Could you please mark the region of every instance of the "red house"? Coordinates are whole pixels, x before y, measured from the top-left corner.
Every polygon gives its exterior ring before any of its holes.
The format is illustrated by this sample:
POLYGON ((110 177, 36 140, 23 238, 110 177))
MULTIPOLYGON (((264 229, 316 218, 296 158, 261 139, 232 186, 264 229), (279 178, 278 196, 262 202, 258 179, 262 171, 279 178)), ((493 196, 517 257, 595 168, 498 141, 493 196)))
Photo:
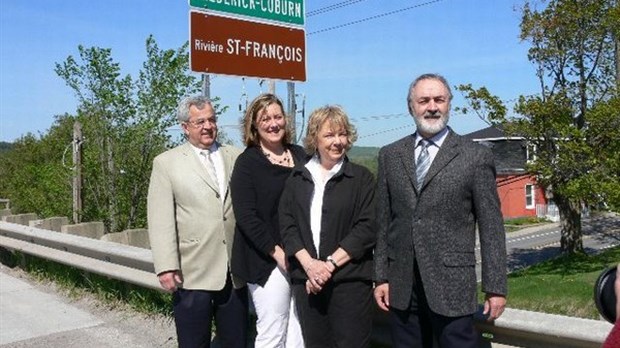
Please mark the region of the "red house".
POLYGON ((501 126, 492 126, 466 135, 464 136, 492 149, 495 156, 495 162, 497 173, 496 183, 501 205, 502 214, 505 219, 532 216, 546 216, 547 200, 543 189, 536 185, 536 177, 526 172, 526 163, 530 159, 531 154, 524 139, 520 137, 506 137, 501 126))

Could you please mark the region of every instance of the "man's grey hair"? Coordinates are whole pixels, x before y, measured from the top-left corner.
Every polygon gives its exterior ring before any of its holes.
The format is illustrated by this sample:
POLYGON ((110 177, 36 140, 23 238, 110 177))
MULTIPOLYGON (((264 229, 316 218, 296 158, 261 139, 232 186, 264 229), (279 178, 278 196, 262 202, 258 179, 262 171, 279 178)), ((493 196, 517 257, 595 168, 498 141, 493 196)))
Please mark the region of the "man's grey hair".
POLYGON ((448 92, 448 98, 450 102, 453 97, 450 86, 445 78, 441 75, 434 73, 427 73, 419 76, 410 84, 407 95, 407 105, 409 106, 411 102, 412 92, 413 90, 420 81, 429 79, 436 80, 440 82, 444 85, 448 92))
POLYGON ((191 106, 195 106, 201 110, 207 105, 213 106, 210 99, 204 96, 200 95, 195 95, 197 96, 192 96, 186 97, 182 99, 178 106, 177 111, 177 118, 179 122, 187 122, 189 119, 189 110, 191 106))

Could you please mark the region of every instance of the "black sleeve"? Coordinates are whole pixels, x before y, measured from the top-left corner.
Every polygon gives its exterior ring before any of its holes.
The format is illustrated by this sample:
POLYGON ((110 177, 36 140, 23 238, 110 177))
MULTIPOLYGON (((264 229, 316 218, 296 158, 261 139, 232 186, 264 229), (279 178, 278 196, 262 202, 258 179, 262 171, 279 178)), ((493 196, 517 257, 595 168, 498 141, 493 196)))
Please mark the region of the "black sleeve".
POLYGON ((255 177, 262 172, 253 166, 251 157, 246 152, 237 158, 231 179, 231 193, 234 212, 238 229, 241 233, 247 237, 248 242, 258 250, 268 256, 275 250, 276 242, 268 231, 268 227, 262 219, 258 216, 257 211, 258 199, 255 188, 256 182, 255 177))

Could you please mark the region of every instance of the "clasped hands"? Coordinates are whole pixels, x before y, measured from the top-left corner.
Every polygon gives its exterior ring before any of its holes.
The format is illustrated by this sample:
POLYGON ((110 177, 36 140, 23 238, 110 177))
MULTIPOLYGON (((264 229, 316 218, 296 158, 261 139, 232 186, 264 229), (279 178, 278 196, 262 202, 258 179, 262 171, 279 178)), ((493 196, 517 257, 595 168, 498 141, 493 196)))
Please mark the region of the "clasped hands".
POLYGON ((306 293, 318 294, 322 290, 325 285, 332 277, 333 273, 336 267, 329 262, 313 259, 305 269, 306 274, 308 278, 306 282, 306 293))

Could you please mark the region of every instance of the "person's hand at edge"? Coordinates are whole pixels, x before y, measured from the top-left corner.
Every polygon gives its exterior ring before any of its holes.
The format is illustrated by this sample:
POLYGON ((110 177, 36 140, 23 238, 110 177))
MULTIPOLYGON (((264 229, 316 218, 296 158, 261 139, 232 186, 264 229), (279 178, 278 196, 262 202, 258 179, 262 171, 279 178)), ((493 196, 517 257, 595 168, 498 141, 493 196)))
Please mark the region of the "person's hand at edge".
POLYGON ((374 297, 376 302, 380 309, 384 311, 389 311, 389 284, 387 283, 384 283, 377 285, 374 290, 374 297))
POLYGON ((271 257, 276 261, 277 265, 282 271, 287 272, 288 270, 288 261, 284 251, 280 246, 276 245, 273 252, 271 253, 271 257))
POLYGON ((620 321, 620 264, 618 264, 616 272, 616 278, 614 286, 615 290, 616 298, 616 322, 620 321))
POLYGON ((505 296, 491 293, 487 293, 485 296, 483 315, 488 315, 487 321, 492 321, 500 317, 505 309, 506 301, 505 296))
POLYGON ((166 271, 159 274, 158 273, 158 277, 160 284, 164 290, 171 293, 177 290, 179 285, 183 282, 180 272, 177 269, 172 271, 166 271))

